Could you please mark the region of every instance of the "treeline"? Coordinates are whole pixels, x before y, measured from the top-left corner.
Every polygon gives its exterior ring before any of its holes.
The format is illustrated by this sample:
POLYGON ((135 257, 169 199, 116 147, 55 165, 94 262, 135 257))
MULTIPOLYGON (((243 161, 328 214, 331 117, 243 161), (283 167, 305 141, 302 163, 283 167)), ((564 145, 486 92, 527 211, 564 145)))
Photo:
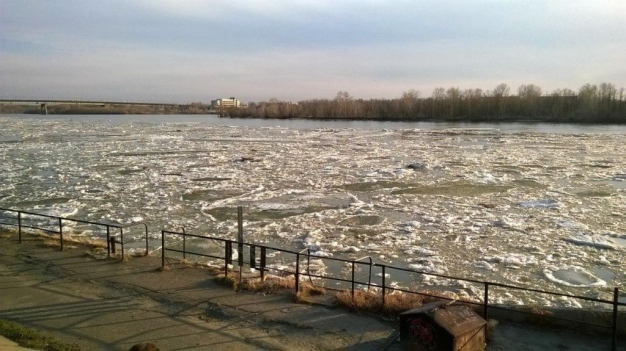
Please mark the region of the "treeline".
MULTIPOLYGON (((100 105, 94 104, 90 105, 68 104, 49 104, 47 107, 47 114, 68 115, 77 115, 108 114, 112 115, 125 114, 169 114, 173 115, 178 114, 208 114, 214 112, 210 105, 208 105, 197 102, 196 103, 176 105, 140 105, 118 104, 104 104, 100 105)), ((25 104, 0 104, 0 113, 15 114, 41 114, 42 111, 39 105, 25 104)))
POLYGON ((429 97, 425 97, 417 90, 405 91, 399 99, 356 99, 346 92, 340 91, 333 100, 323 99, 309 100, 293 103, 272 99, 266 102, 250 103, 245 107, 222 109, 220 115, 234 117, 279 118, 352 119, 413 120, 486 121, 513 121, 528 120, 553 122, 604 123, 626 123, 626 93, 624 88, 616 89, 614 85, 609 83, 597 85, 586 84, 576 92, 570 89, 560 89, 544 94, 539 86, 532 84, 518 86, 517 94, 512 94, 509 86, 502 83, 492 90, 449 88, 436 88, 429 97))

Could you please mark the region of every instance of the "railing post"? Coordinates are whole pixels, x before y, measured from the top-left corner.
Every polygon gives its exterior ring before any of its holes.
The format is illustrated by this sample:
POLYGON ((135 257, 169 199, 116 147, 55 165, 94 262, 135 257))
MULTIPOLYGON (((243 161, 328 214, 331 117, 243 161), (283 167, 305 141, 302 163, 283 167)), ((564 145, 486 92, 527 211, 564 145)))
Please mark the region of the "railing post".
POLYGON ((165 232, 163 229, 161 232, 161 242, 162 246, 161 246, 162 264, 162 268, 164 268, 165 264, 165 232))
POLYGON ((485 282, 484 301, 483 312, 483 316, 485 320, 488 320, 488 309, 489 291, 489 283, 487 282, 485 282))
POLYGON ((116 253, 115 238, 116 237, 111 237, 109 241, 110 241, 110 243, 111 253, 115 254, 116 253))
POLYGON ((264 247, 261 247, 260 269, 261 273, 261 279, 262 283, 264 281, 266 262, 266 247, 262 246, 264 247))
POLYGON ((613 310, 612 331, 612 350, 615 351, 617 350, 617 323, 618 311, 619 295, 619 291, 618 287, 614 288, 613 306, 613 310))
POLYGON ((250 264, 250 268, 255 269, 256 269, 256 249, 255 245, 250 245, 250 259, 249 257, 250 264))
POLYGON ((106 225, 106 233, 107 251, 107 258, 110 258, 111 249, 110 244, 110 226, 108 225, 106 225))
POLYGON ((183 242, 183 259, 186 259, 186 235, 185 230, 186 229, 182 228, 183 242))
POLYGON ((369 292, 371 287, 372 269, 373 262, 370 256, 369 259, 369 271, 368 282, 368 286, 367 291, 369 292))
POLYGON ((296 264, 295 283, 295 292, 298 293, 299 291, 299 272, 300 254, 298 253, 296 253, 296 264))
POLYGON ((121 257, 122 263, 124 260, 124 245, 123 232, 123 228, 120 228, 120 237, 121 253, 121 257))
POLYGON ((64 250, 63 239, 62 222, 62 218, 59 217, 58 219, 59 227, 60 240, 61 250, 62 251, 64 250))
POLYGON ((232 243, 229 241, 225 241, 225 277, 229 276, 228 275, 228 266, 232 261, 232 243))
POLYGON ((22 234, 21 217, 21 212, 18 211, 18 242, 21 243, 22 241, 22 234))
POLYGON ((351 266, 352 264, 351 281, 351 294, 352 300, 354 300, 355 288, 355 261, 352 261, 351 266))
POLYGON ((148 256, 149 254, 149 250, 148 233, 148 228, 147 224, 144 223, 145 228, 145 232, 146 250, 145 255, 148 256))
POLYGON ((385 269, 385 265, 382 265, 382 306, 384 310, 385 303, 386 285, 385 269))

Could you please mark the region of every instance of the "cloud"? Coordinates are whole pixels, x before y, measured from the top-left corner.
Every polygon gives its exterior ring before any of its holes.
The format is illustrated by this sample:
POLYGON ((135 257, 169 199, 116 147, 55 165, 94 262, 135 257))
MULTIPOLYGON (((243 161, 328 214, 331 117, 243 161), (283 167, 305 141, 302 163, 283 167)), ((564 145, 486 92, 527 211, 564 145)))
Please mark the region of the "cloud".
POLYGON ((437 86, 490 89, 503 81, 514 87, 523 83, 536 83, 547 91, 557 87, 577 88, 584 83, 614 82, 618 85, 626 80, 623 57, 626 47, 626 2, 610 0, 589 2, 585 1, 492 0, 456 1, 294 1, 129 1, 113 0, 100 3, 62 0, 13 2, 0 0, 1 96, 6 97, 108 98, 175 101, 206 101, 217 96, 236 95, 245 100, 259 100, 274 97, 288 100, 333 97, 338 90, 346 90, 358 98, 397 97, 406 89, 417 88, 428 94, 437 86))

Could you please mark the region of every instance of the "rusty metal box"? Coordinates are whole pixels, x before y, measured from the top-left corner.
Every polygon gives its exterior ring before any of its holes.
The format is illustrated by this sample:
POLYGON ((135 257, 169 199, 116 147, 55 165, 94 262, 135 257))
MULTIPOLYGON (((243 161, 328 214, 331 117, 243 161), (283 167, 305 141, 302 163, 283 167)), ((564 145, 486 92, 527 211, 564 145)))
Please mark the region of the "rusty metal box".
POLYGON ((477 314, 469 307, 442 301, 425 304, 418 308, 404 312, 400 316, 400 333, 402 342, 406 350, 441 350, 468 351, 485 350, 485 340, 486 321, 477 314))

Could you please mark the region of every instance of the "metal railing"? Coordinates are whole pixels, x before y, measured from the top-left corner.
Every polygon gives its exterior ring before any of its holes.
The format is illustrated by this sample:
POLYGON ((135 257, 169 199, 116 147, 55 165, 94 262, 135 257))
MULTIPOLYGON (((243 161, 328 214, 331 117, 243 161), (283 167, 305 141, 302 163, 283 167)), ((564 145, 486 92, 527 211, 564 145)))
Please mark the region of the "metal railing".
MULTIPOLYGON (((611 316, 611 325, 606 325, 542 314, 542 317, 608 329, 612 331, 612 348, 616 349, 618 333, 618 315, 620 306, 626 306, 626 303, 619 301, 619 289, 614 287, 612 300, 573 295, 480 280, 463 278, 375 263, 370 256, 357 259, 345 259, 314 255, 307 248, 299 252, 263 245, 242 242, 226 239, 186 233, 185 228, 181 227, 182 232, 161 230, 161 245, 162 267, 165 266, 167 252, 180 253, 184 259, 190 255, 224 260, 224 274, 228 275, 229 267, 233 262, 233 244, 238 246, 238 264, 241 268, 246 265, 260 272, 260 277, 263 281, 266 272, 272 271, 295 276, 295 292, 300 292, 300 275, 306 275, 312 283, 312 278, 331 281, 349 286, 353 300, 357 286, 366 287, 369 292, 372 286, 380 290, 383 307, 389 291, 394 291, 451 300, 449 297, 388 285, 386 279, 389 272, 400 272, 430 276, 480 285, 484 288, 482 302, 464 300, 461 302, 481 307, 484 318, 488 318, 490 308, 525 314, 537 315, 538 313, 509 308, 490 303, 490 288, 498 288, 543 294, 609 305, 612 307, 611 316), (349 267, 349 277, 312 273, 311 268, 311 259, 324 260, 349 267), (191 251, 187 250, 187 238, 212 241, 223 246, 218 254, 191 251), (283 269, 268 264, 268 258, 278 254, 291 255, 295 260, 295 270, 283 269), (182 236, 182 250, 167 246, 166 236, 182 236), (372 282, 374 268, 381 270, 381 285, 372 282), (301 272, 300 263, 302 256, 306 257, 306 270, 301 272), (356 274, 364 265, 368 270, 365 275, 357 277, 356 274), (248 261, 244 259, 244 247, 248 247, 248 261), (257 248, 261 250, 257 260, 257 248)), ((143 222, 120 225, 68 218, 19 210, 0 208, 4 213, 15 213, 13 217, 0 216, 0 225, 14 226, 18 228, 18 242, 22 242, 22 229, 32 229, 59 235, 60 247, 64 250, 63 223, 68 222, 92 225, 106 228, 107 248, 109 258, 112 250, 109 243, 116 244, 110 228, 119 230, 122 258, 124 254, 124 229, 143 224, 145 231, 146 254, 149 253, 147 224, 143 222), (32 218, 47 219, 48 223, 40 224, 32 218)))
POLYGON ((116 250, 110 245, 121 244, 121 257, 124 258, 124 228, 129 228, 138 225, 144 225, 145 231, 146 255, 149 253, 148 242, 148 225, 142 222, 125 225, 121 225, 70 218, 12 209, 0 208, 0 211, 7 213, 14 213, 16 217, 10 217, 4 216, 0 217, 0 225, 17 227, 18 235, 18 242, 21 243, 22 239, 23 229, 29 229, 36 230, 52 234, 58 234, 60 247, 63 252, 65 243, 63 230, 64 226, 64 222, 68 222, 91 225, 104 228, 106 229, 107 257, 116 250), (116 241, 111 229, 119 230, 119 241, 116 241), (41 223, 41 219, 48 219, 49 223, 41 223), (34 220, 39 218, 39 221, 34 220))
POLYGON ((162 230, 162 266, 165 267, 166 252, 175 252, 185 255, 194 255, 224 260, 224 274, 228 277, 229 267, 232 263, 233 246, 242 244, 250 250, 247 261, 243 260, 244 252, 238 252, 240 270, 245 265, 260 271, 261 281, 265 276, 265 272, 271 271, 294 276, 296 293, 300 291, 300 285, 301 275, 317 279, 349 284, 349 288, 353 299, 357 286, 367 287, 368 292, 371 287, 379 289, 384 308, 386 297, 390 292, 397 291, 409 294, 415 294, 440 299, 455 300, 445 296, 387 285, 386 277, 394 272, 402 272, 430 276, 481 285, 483 289, 483 296, 481 302, 465 300, 459 302, 480 307, 484 318, 489 319, 489 309, 495 309, 524 314, 539 315, 545 318, 576 323, 610 330, 612 334, 612 346, 615 351, 618 333, 618 307, 626 304, 619 301, 619 290, 616 286, 613 291, 613 299, 611 300, 574 295, 523 287, 494 282, 463 278, 375 263, 369 256, 353 260, 313 255, 308 249, 296 251, 249 243, 240 243, 232 240, 172 231, 162 230), (490 299, 490 288, 501 288, 511 290, 523 291, 581 300, 595 303, 611 305, 612 309, 611 325, 607 325, 543 314, 535 312, 509 308, 495 304, 490 299), (211 240, 218 243, 223 243, 223 254, 209 254, 201 252, 187 251, 183 245, 183 250, 167 247, 168 242, 165 236, 182 236, 184 243, 187 237, 203 240, 211 240), (311 273, 311 259, 318 259, 348 265, 350 278, 315 273, 311 273), (267 266, 268 252, 272 251, 289 255, 295 259, 295 270, 267 266), (355 276, 359 266, 366 266, 370 269, 366 275, 367 281, 355 276), (372 283, 372 268, 377 268, 381 273, 381 285, 372 283), (302 256, 306 256, 306 269, 302 270, 300 264, 302 256), (260 248, 261 254, 257 263, 256 248, 260 248))

